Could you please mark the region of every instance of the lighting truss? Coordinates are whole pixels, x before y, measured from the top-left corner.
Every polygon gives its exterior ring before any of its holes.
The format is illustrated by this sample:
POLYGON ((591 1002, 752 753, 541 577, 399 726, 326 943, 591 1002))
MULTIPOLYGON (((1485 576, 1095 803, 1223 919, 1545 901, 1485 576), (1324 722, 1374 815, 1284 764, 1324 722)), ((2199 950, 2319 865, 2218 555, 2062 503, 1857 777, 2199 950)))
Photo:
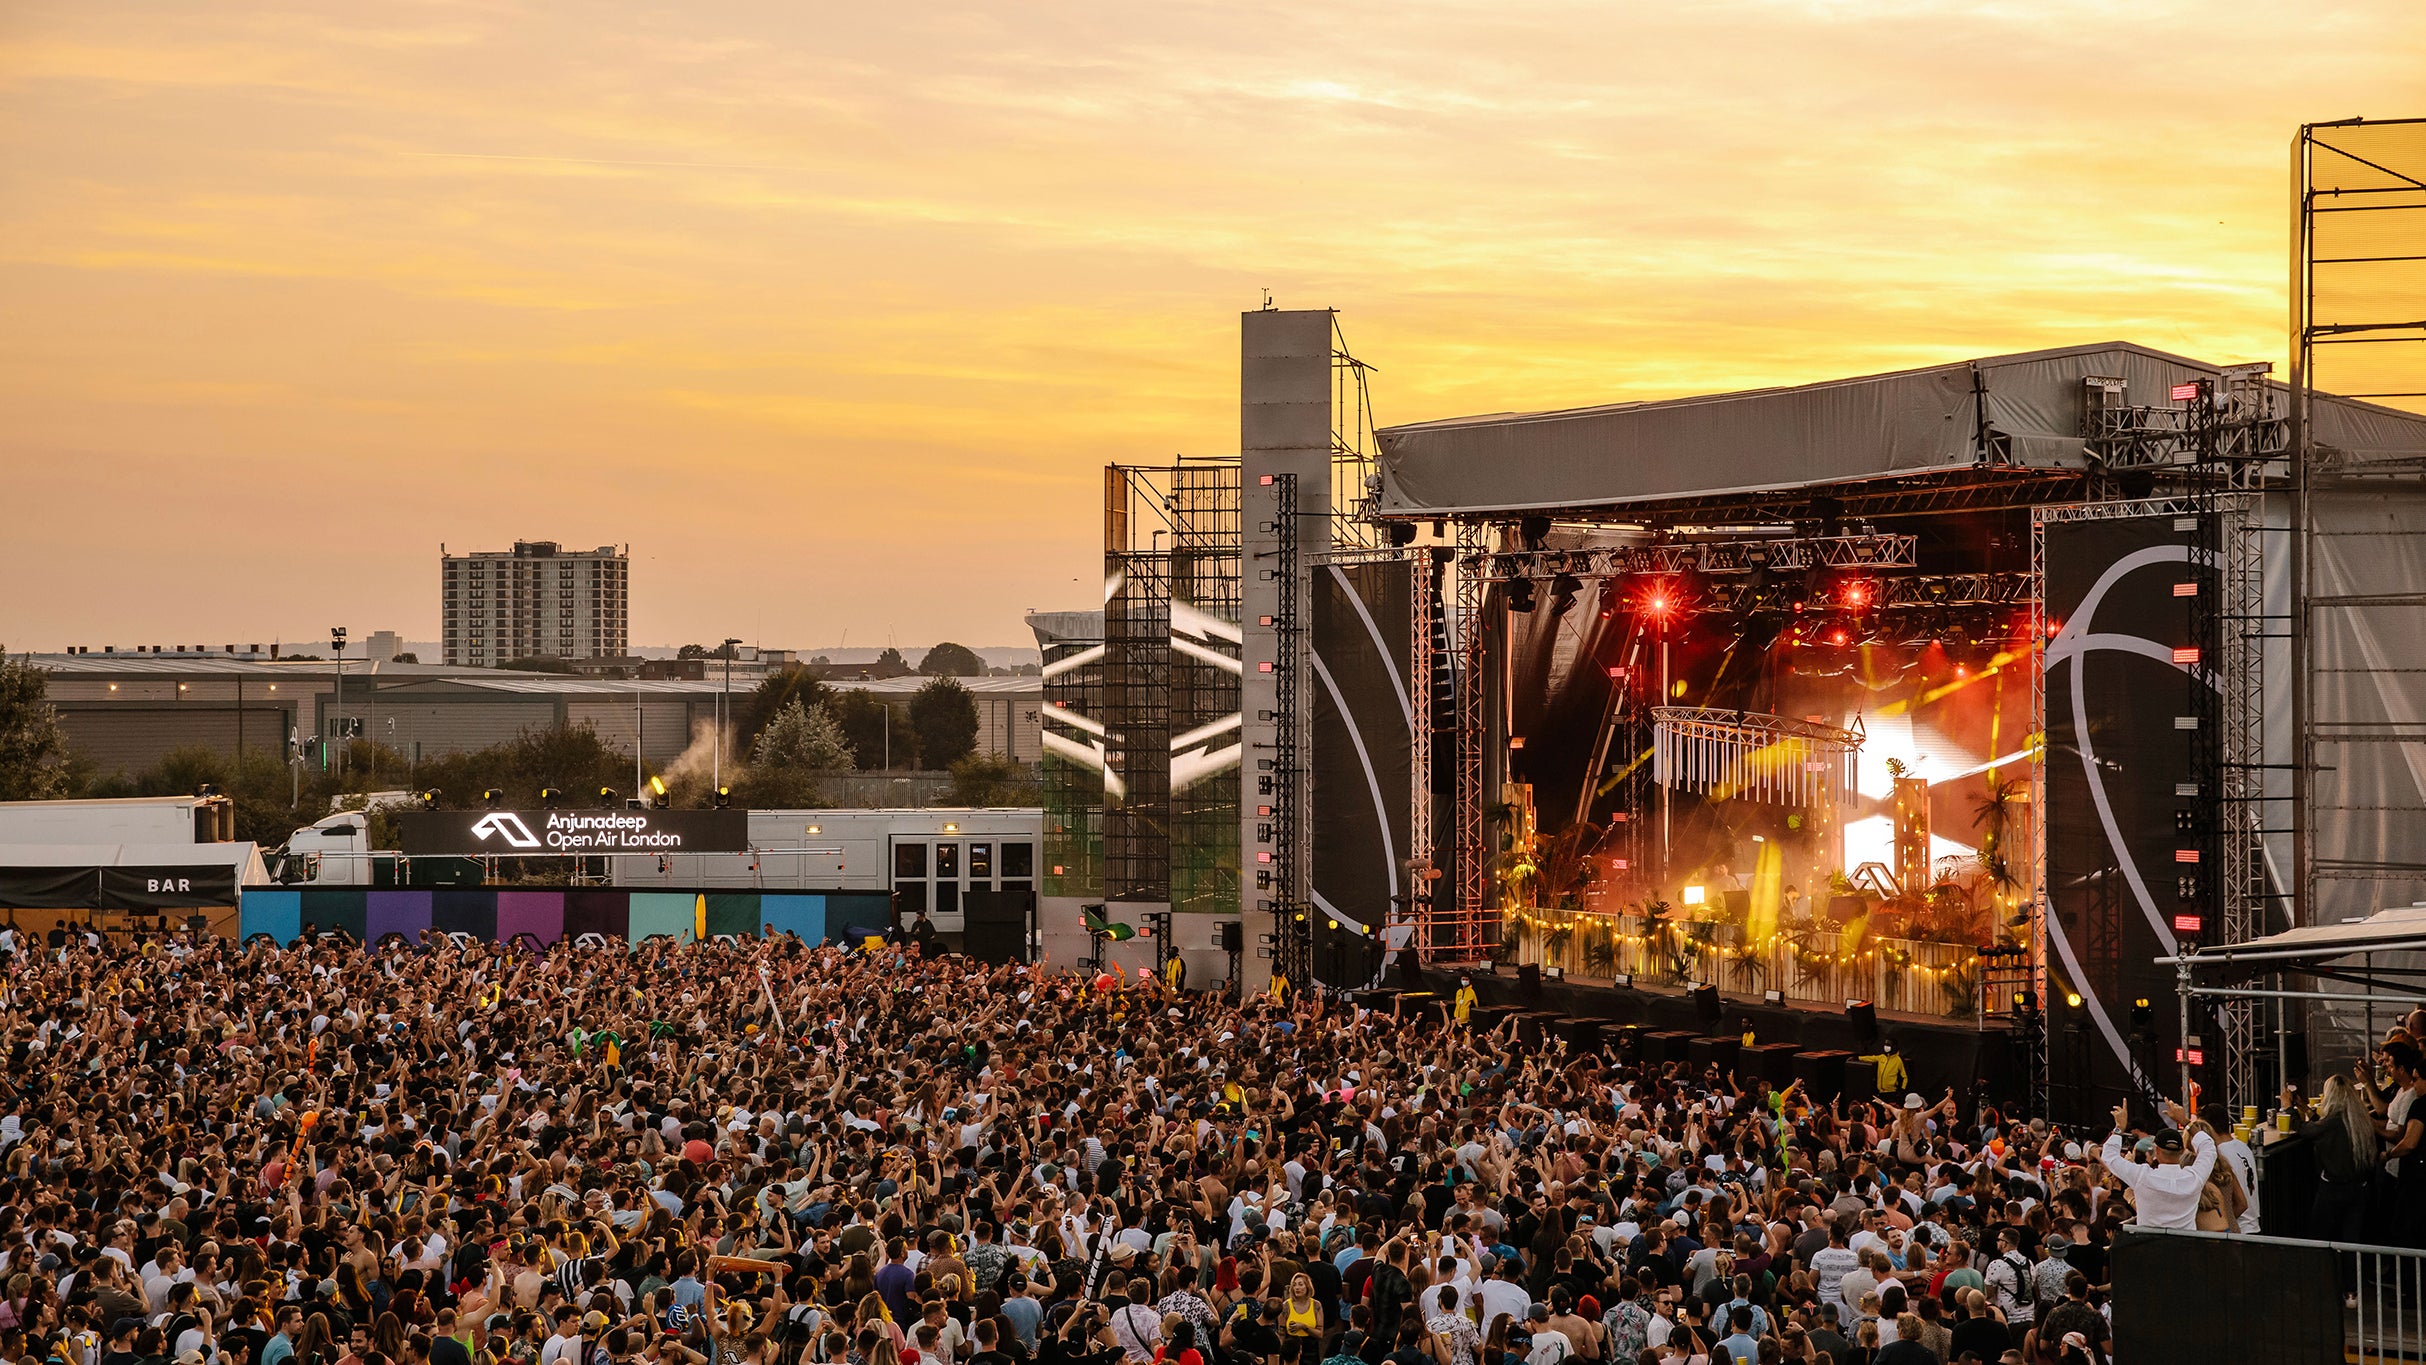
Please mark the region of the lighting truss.
POLYGON ((1654 546, 1503 552, 1486 564, 1487 581, 1508 581, 1521 578, 1548 579, 1564 573, 1580 577, 1611 577, 1625 574, 1693 572, 1723 574, 1855 567, 1906 568, 1916 564, 1917 536, 1876 534, 1833 537, 1788 537, 1733 541, 1671 542, 1654 546))

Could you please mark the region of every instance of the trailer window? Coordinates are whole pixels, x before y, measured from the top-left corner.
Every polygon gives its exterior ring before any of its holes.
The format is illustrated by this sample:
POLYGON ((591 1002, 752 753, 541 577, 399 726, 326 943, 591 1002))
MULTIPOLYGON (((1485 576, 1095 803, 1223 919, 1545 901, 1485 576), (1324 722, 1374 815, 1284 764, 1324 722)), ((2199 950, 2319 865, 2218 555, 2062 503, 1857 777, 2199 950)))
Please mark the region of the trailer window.
POLYGON ((1026 842, 1004 842, 1001 851, 1001 875, 1005 878, 1028 878, 1034 875, 1034 844, 1026 842))
POLYGON ((980 884, 990 880, 992 876, 992 844, 982 842, 973 842, 968 845, 969 857, 969 878, 972 884, 980 884))
POLYGON ((922 843, 903 843, 895 845, 895 861, 894 874, 896 878, 923 878, 926 874, 927 848, 922 843))

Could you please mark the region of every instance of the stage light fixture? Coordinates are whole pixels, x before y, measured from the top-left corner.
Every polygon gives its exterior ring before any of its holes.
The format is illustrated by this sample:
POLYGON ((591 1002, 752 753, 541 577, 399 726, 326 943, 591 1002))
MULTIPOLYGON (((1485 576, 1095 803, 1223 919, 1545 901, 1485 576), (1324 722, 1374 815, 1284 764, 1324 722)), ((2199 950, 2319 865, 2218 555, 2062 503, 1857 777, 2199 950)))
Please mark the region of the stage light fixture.
POLYGON ((1706 902, 1706 887, 1699 885, 1689 885, 1682 888, 1682 904, 1689 906, 1703 906, 1706 902))
POLYGON ((1570 572, 1562 570, 1552 579, 1551 588, 1554 597, 1563 610, 1581 592, 1582 582, 1570 572))
POLYGON ((496 788, 484 789, 482 799, 486 807, 494 809, 500 806, 505 796, 504 790, 496 788))
POLYGON ((2078 1009, 2082 1004, 2084 999, 2076 992, 2067 991, 2065 999, 2068 1007, 2078 1009))
POLYGON ((1633 984, 1633 976, 1629 973, 1621 973, 1612 978, 1612 986, 1622 989, 1630 989, 1633 984))
POLYGON ((1782 991, 1774 988, 1764 991, 1763 999, 1765 1004, 1774 1006, 1783 1004, 1784 1000, 1782 991))
POLYGON ((1507 586, 1507 604, 1510 612, 1528 615, 1536 609, 1536 602, 1533 582, 1529 579, 1519 578, 1510 581, 1507 586))
POLYGON ((1553 527, 1549 517, 1536 514, 1522 517, 1519 523, 1520 538, 1528 550, 1539 550, 1553 527))
POLYGON ((441 793, 439 789, 433 788, 424 791, 419 794, 419 800, 423 810, 437 810, 441 793))
POLYGON ((598 796, 599 804, 601 809, 612 809, 619 797, 619 792, 611 787, 603 786, 599 789, 598 796))
POLYGON ((720 810, 730 808, 730 789, 726 786, 718 786, 715 791, 713 802, 714 808, 720 810))
POLYGON ((542 788, 539 794, 543 807, 549 809, 554 809, 563 795, 562 791, 550 786, 542 788))

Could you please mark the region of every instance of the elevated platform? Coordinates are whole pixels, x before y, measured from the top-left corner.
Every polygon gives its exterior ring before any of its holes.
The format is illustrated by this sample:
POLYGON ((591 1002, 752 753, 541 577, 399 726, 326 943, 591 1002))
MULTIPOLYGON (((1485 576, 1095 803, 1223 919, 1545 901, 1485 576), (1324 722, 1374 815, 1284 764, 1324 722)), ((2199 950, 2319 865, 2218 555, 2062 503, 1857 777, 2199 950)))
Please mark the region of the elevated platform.
MULTIPOLYGON (((1678 1062, 1700 1069, 1715 1064, 1745 1077, 1761 1073, 1779 1087, 1799 1076, 1814 1094, 1866 1100, 1876 1093, 1874 1068, 1857 1060, 1891 1039, 1906 1061, 1911 1089, 1934 1101, 1951 1085, 1969 1108, 1976 1098, 2010 1108, 2019 1079, 2012 1024, 2001 1017, 1979 1022, 1877 1010, 1877 1033, 1868 1035, 1844 1009, 1789 1002, 1772 1005, 1731 995, 1721 997, 1715 1022, 1682 988, 1572 976, 1530 984, 1516 967, 1471 970, 1486 1027, 1515 1015, 1529 1043, 1554 1034, 1574 1047, 1630 1049, 1648 1063, 1678 1062), (1744 1057, 1740 1039, 1748 1019, 1756 1039, 1755 1055, 1744 1057)), ((1458 980, 1456 969, 1432 968, 1411 972, 1401 992, 1428 1009, 1452 998, 1458 980)))

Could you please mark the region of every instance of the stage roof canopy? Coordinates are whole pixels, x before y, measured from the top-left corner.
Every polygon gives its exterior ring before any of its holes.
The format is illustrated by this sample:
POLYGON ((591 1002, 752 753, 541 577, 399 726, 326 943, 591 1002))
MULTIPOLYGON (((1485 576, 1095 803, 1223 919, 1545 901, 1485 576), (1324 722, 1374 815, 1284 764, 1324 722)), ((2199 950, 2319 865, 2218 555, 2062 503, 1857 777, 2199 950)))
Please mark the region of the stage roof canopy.
POLYGON ((2301 970, 2300 964, 2320 965, 2339 959, 2373 953, 2426 951, 2426 903, 2388 908, 2361 919, 2333 924, 2304 926, 2236 944, 2203 947, 2189 959, 2194 967, 2220 969, 2251 967, 2268 972, 2301 970))
MULTIPOLYGON (((2080 430, 2086 378, 2123 378, 2132 404, 2162 404, 2174 383, 2217 376, 2221 367, 2118 341, 1956 362, 1919 369, 1790 387, 1526 414, 1494 414, 1381 428, 1380 515, 1420 517, 1622 507, 1629 504, 1767 492, 1982 470, 2070 472, 2088 467, 2080 430)), ((2355 466, 2426 455, 2426 417, 2321 394, 2315 408, 2316 441, 2355 466)))

